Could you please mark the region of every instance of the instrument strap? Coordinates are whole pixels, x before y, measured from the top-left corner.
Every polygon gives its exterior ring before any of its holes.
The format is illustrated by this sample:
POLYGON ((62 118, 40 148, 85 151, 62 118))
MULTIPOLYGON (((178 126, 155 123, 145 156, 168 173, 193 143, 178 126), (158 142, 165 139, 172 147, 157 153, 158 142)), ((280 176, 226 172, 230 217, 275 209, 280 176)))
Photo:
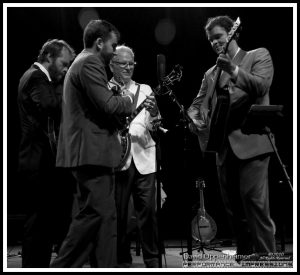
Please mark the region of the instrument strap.
POLYGON ((234 63, 239 66, 241 63, 244 57, 247 53, 247 52, 241 49, 240 50, 239 54, 238 52, 236 57, 233 61, 234 63))
POLYGON ((140 88, 140 84, 135 84, 138 86, 137 89, 137 90, 134 97, 133 107, 133 111, 135 111, 137 106, 138 99, 140 88))

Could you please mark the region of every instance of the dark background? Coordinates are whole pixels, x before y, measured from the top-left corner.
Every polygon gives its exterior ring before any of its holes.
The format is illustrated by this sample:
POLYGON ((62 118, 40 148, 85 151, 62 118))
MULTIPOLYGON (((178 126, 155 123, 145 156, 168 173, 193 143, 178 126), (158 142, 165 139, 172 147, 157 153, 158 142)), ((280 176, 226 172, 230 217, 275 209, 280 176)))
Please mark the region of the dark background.
MULTIPOLYGON (((167 75, 177 63, 183 66, 183 76, 180 82, 175 83, 172 89, 178 100, 187 109, 199 90, 203 73, 215 63, 216 57, 207 40, 203 28, 208 17, 227 14, 234 19, 239 16, 242 22, 242 30, 239 42, 240 47, 248 51, 262 46, 269 50, 273 59, 275 71, 273 83, 270 92, 271 104, 279 104, 284 106, 284 118, 274 124, 272 130, 275 135, 277 148, 288 173, 292 179, 293 153, 293 9, 288 7, 126 7, 97 7, 92 11, 98 14, 99 18, 107 20, 115 25, 121 33, 121 42, 133 48, 138 64, 136 68, 134 78, 137 82, 149 84, 153 88, 157 87, 156 59, 158 54, 165 54, 167 75), (162 43, 155 34, 157 26, 164 18, 172 21, 175 28, 174 38, 162 43)), ((36 59, 41 46, 50 38, 65 39, 78 53, 83 49, 81 17, 89 11, 79 7, 68 7, 64 8, 52 7, 41 8, 37 7, 9 7, 8 11, 7 26, 7 114, 8 123, 7 134, 8 139, 7 150, 8 228, 10 240, 17 238, 21 228, 18 223, 13 223, 15 217, 22 214, 24 199, 21 192, 22 180, 17 173, 17 154, 20 134, 16 99, 18 83, 21 76, 36 59)), ((164 189, 168 197, 162 209, 161 231, 164 238, 186 237, 186 220, 197 208, 198 192, 195 187, 195 180, 204 173, 201 155, 196 136, 189 133, 185 135, 178 106, 171 99, 169 95, 156 97, 164 120, 162 125, 170 131, 165 135, 160 135, 162 162, 162 178, 164 189)), ((277 225, 277 237, 282 231, 287 238, 292 237, 293 195, 286 182, 278 183, 285 178, 274 156, 270 166, 270 189, 271 213, 277 225)), ((217 224, 218 229, 217 238, 230 238, 231 234, 227 221, 220 196, 213 156, 207 160, 209 165, 204 192, 206 210, 217 224)), ((168 38, 169 32, 163 32, 162 38, 168 38)), ((107 76, 111 77, 110 71, 107 76)))

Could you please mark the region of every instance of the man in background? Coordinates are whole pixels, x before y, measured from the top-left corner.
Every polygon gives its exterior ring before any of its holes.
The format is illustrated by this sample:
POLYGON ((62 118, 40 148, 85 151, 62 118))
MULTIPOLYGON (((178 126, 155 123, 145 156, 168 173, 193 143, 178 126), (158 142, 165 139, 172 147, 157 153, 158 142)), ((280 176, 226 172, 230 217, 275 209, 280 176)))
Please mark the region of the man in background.
POLYGON ((42 46, 37 60, 24 74, 20 79, 18 91, 18 104, 20 117, 21 137, 19 152, 19 168, 20 178, 23 182, 26 214, 22 247, 22 267, 49 267, 53 246, 59 238, 63 238, 70 223, 72 202, 72 182, 68 181, 61 186, 62 175, 55 167, 55 145, 50 137, 49 128, 49 122, 58 128, 61 112, 61 97, 58 84, 62 81, 74 57, 74 50, 63 40, 54 39, 48 41, 42 46))

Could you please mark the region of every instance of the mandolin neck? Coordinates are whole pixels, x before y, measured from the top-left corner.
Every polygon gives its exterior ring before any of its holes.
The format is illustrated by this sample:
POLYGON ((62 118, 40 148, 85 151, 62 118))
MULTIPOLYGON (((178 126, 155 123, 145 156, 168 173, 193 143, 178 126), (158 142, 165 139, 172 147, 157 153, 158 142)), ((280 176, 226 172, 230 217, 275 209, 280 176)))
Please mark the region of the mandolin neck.
MULTIPOLYGON (((133 111, 131 115, 126 118, 126 123, 125 127, 126 129, 129 125, 134 119, 142 110, 145 106, 145 103, 147 98, 145 99, 144 99, 142 103, 133 111)), ((150 95, 154 94, 154 93, 153 91, 150 95)))
POLYGON ((200 210, 204 215, 205 213, 204 198, 203 189, 201 188, 199 188, 200 203, 200 210))

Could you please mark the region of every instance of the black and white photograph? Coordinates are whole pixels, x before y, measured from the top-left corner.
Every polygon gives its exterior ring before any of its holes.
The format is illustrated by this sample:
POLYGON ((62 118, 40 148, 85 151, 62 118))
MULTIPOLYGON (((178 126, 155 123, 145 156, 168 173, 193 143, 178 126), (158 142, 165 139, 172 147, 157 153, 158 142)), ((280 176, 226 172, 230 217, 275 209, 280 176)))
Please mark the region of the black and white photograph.
POLYGON ((85 3, 3 3, 3 272, 69 272, 129 272, 260 271, 297 271, 297 186, 293 186, 297 178, 297 3, 85 3))

